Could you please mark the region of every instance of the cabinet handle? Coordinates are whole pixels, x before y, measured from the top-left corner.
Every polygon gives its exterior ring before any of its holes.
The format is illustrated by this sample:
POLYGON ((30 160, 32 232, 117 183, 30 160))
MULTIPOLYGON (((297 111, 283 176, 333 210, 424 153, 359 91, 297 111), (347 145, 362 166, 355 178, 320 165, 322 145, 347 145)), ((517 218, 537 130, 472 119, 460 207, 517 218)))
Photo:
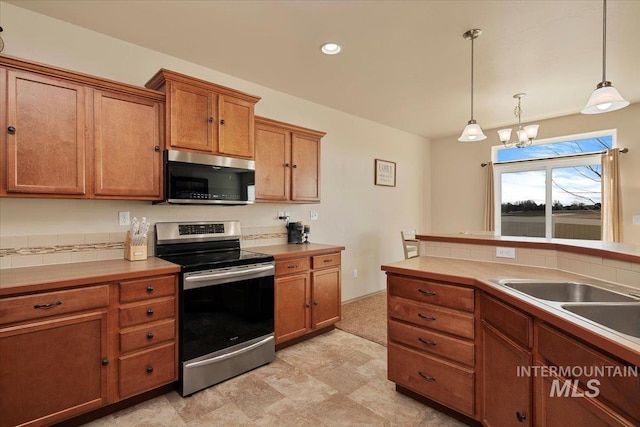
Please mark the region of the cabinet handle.
POLYGON ((434 296, 436 295, 436 292, 434 291, 424 290, 419 288, 418 291, 423 294, 425 295, 434 296))
POLYGON ((306 305, 305 303, 305 307, 307 308, 310 308, 311 306, 311 305, 307 303, 306 305))
POLYGON ((285 163, 284 166, 284 167, 289 168, 290 166, 290 164, 289 163, 285 163))
POLYGON ((101 365, 103 366, 107 366, 109 364, 109 360, 108 359, 104 359, 101 361, 101 365))
POLYGON ((322 263, 329 263, 333 261, 330 259, 326 259, 322 261, 324 262, 322 263))
POLYGON ((154 289, 154 287, 153 286, 149 286, 146 288, 146 292, 150 294, 153 293, 154 289))
POLYGON ((221 119, 220 122, 221 125, 224 125, 225 124, 225 120, 223 119, 221 119))
POLYGON ((298 265, 290 265, 286 267, 289 269, 299 268, 298 267, 298 265))
POLYGON ((294 163, 293 168, 297 168, 297 164, 295 164, 294 163))
POLYGON ((147 311, 147 315, 150 316, 154 314, 154 310, 152 309, 148 309, 147 311))
POLYGON ((214 122, 214 117, 209 117, 208 120, 209 124, 210 123, 214 122))
POLYGON ((16 128, 12 126, 9 126, 7 129, 8 133, 13 135, 14 134, 16 133, 16 128))
POLYGON ((519 422, 524 422, 526 419, 526 413, 516 412, 516 417, 519 422))
POLYGON ((154 150, 155 152, 159 152, 160 151, 160 147, 156 145, 155 147, 154 145, 154 150))
POLYGON ((151 332, 150 332, 146 335, 147 339, 149 339, 150 340, 154 338, 154 334, 151 332))
POLYGON ((418 317, 419 317, 425 320, 434 321, 436 320, 436 317, 426 316, 420 313, 418 313, 418 317))
POLYGON ((155 369, 151 366, 149 366, 146 368, 146 372, 149 374, 151 374, 154 370, 155 369))
POLYGON ((38 304, 34 305, 34 309, 47 309, 56 306, 62 305, 62 301, 58 300, 58 301, 50 303, 38 304))
POLYGON ((434 341, 426 340, 420 337, 417 339, 424 344, 429 345, 436 346, 437 343, 434 341))
POLYGON ((418 374, 424 379, 428 381, 436 381, 436 379, 435 377, 424 374, 423 373, 419 371, 418 374))

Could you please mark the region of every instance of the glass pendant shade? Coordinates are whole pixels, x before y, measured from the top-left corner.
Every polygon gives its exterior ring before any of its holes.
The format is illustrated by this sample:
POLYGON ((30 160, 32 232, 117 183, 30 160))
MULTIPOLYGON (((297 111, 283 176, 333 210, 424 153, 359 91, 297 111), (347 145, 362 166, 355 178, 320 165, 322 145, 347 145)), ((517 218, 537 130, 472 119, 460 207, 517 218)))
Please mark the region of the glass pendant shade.
POLYGON ((528 139, 534 139, 536 138, 538 133, 539 125, 535 124, 533 125, 529 125, 524 127, 523 129, 526 133, 528 139))
POLYGON ((601 82, 591 95, 587 104, 581 111, 582 114, 598 114, 617 110, 627 106, 631 103, 625 100, 616 89, 612 86, 610 82, 601 82))
POLYGON ((509 141, 511 137, 512 129, 510 128, 506 128, 508 129, 504 129, 498 130, 499 138, 501 142, 505 143, 509 141))
POLYGON ((463 132, 457 141, 466 142, 472 142, 479 141, 483 140, 487 138, 483 132, 480 126, 474 120, 470 120, 467 125, 464 129, 463 132))

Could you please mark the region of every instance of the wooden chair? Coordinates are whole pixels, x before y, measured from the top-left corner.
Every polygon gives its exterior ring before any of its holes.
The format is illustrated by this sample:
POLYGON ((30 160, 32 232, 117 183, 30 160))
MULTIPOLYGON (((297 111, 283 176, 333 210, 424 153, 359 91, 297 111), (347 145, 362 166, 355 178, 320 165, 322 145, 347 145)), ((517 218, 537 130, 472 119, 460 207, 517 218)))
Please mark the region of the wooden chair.
POLYGON ((415 230, 404 230, 406 231, 401 231, 401 235, 403 247, 404 255, 405 259, 415 258, 419 256, 419 242, 416 238, 416 234, 415 230))

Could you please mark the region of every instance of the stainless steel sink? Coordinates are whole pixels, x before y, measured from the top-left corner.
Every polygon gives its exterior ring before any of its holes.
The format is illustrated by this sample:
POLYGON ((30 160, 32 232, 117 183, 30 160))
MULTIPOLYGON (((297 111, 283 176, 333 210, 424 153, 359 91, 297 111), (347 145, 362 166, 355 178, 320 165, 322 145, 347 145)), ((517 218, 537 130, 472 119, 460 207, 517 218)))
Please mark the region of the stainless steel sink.
POLYGON ((639 299, 620 293, 612 291, 588 284, 572 282, 550 282, 519 280, 501 280, 500 284, 539 299, 560 302, 637 302, 639 299))
POLYGON ((570 312, 618 332, 638 338, 640 338, 640 303, 634 304, 565 304, 560 307, 570 312))

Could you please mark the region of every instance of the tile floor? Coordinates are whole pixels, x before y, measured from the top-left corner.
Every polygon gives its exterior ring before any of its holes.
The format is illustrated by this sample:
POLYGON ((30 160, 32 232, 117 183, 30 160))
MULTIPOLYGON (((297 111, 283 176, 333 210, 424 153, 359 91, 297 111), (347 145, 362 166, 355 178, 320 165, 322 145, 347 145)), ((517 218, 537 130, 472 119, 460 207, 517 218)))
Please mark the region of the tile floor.
POLYGON ((464 425, 433 409, 396 392, 393 383, 386 379, 386 347, 337 329, 330 332, 277 352, 274 362, 185 398, 180 397, 175 391, 86 424, 91 427, 170 426, 307 426, 401 426, 456 427, 464 425))

